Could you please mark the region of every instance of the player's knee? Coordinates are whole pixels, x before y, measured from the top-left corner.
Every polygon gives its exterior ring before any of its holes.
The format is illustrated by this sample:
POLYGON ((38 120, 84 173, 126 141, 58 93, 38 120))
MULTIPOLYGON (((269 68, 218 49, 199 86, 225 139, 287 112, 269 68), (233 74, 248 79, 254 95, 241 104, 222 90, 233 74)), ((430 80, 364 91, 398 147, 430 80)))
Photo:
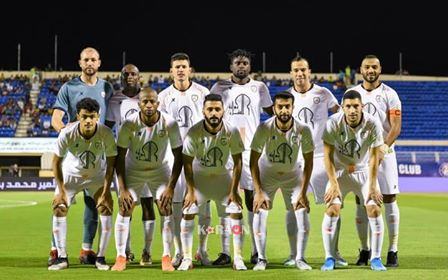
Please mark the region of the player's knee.
POLYGON ((339 216, 340 212, 340 208, 341 208, 340 204, 333 204, 331 205, 327 208, 326 213, 328 216, 333 217, 339 216))
POLYGON ((63 204, 59 205, 53 209, 53 215, 57 217, 64 217, 66 216, 68 212, 68 208, 63 204))
POLYGON ((368 217, 375 218, 375 217, 379 217, 381 214, 381 208, 377 205, 367 205, 366 208, 368 217))
POLYGON ((396 201, 396 195, 394 194, 383 194, 383 202, 386 203, 392 203, 396 201))

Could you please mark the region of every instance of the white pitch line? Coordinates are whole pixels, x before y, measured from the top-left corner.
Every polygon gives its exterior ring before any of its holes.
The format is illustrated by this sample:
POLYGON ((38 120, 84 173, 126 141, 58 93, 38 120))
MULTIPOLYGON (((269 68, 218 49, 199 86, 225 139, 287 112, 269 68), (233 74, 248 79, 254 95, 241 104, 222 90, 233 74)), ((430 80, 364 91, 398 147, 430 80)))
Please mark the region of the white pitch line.
POLYGON ((37 205, 37 201, 26 201, 12 200, 8 200, 0 199, 0 209, 3 208, 10 208, 28 206, 32 206, 37 205), (1 203, 6 203, 4 202, 8 203, 8 202, 12 204, 1 205, 3 204, 1 203))

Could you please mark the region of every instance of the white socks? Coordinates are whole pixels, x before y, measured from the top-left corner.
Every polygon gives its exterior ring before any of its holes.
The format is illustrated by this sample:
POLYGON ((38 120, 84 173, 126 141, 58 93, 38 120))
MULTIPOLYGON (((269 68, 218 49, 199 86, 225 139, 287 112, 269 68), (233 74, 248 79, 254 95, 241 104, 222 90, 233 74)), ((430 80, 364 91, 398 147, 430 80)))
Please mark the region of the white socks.
POLYGON ((128 234, 126 243, 126 247, 125 251, 127 252, 131 252, 131 230, 130 228, 132 223, 132 219, 131 217, 129 224, 128 234))
POLYGON ((337 224, 339 217, 340 216, 330 217, 329 215, 325 213, 324 216, 322 224, 322 234, 325 253, 325 258, 329 258, 330 257, 335 258, 335 241, 337 224))
POLYGON ((297 251, 296 260, 301 260, 305 258, 305 251, 308 239, 309 234, 310 226, 309 216, 306 210, 306 208, 300 208, 294 212, 297 220, 297 228, 298 226, 297 239, 296 237, 297 242, 296 247, 297 245, 297 251))
POLYGON ((356 204, 356 227, 359 239, 361 243, 361 249, 364 250, 368 251, 369 249, 369 220, 367 214, 366 209, 364 205, 356 204))
POLYGON ((388 251, 398 252, 398 244, 399 228, 400 214, 399 209, 397 203, 397 201, 395 201, 391 203, 384 203, 385 215, 385 217, 388 229, 389 239, 389 247, 388 251))
POLYGON ((244 237, 243 224, 243 220, 241 219, 234 219, 230 218, 231 230, 233 234, 233 245, 234 259, 238 258, 242 258, 242 252, 244 237))
POLYGON ((67 226, 66 217, 59 217, 53 216, 53 234, 55 242, 56 247, 58 251, 58 257, 66 258, 67 257, 66 248, 66 240, 67 226))
POLYGON ((173 211, 173 230, 174 234, 173 237, 173 241, 175 249, 175 255, 184 253, 183 252, 182 248, 181 235, 181 224, 182 216, 183 208, 182 210, 183 204, 180 202, 174 202, 172 203, 173 211))
POLYGON ((268 214, 269 213, 268 211, 260 208, 258 213, 254 214, 253 223, 253 231, 255 242, 256 247, 258 254, 258 258, 267 260, 266 259, 265 251, 266 247, 266 239, 267 231, 266 226, 268 214))
POLYGON ((110 240, 110 238, 112 231, 112 216, 107 216, 99 215, 100 219, 101 233, 99 244, 99 247, 97 256, 100 257, 104 257, 107 248, 110 240))
POLYGON ((254 217, 254 213, 251 211, 247 211, 248 217, 248 223, 250 231, 251 241, 251 255, 253 255, 257 252, 255 240, 253 225, 254 217))
POLYGON ((181 231, 181 240, 183 251, 184 260, 185 259, 192 259, 192 251, 193 239, 194 223, 194 219, 190 220, 188 220, 182 219, 180 225, 181 231))
POLYGON ((226 218, 220 218, 220 223, 222 227, 221 239, 222 249, 222 253, 227 254, 229 257, 230 255, 230 240, 231 236, 230 223, 230 218, 228 217, 224 217, 226 218))
POLYGON ((297 222, 295 212, 292 210, 288 210, 286 214, 286 226, 290 249, 290 256, 294 258, 296 257, 297 253, 297 232, 298 234, 297 222))
POLYGON ((170 251, 172 243, 173 237, 172 220, 173 220, 172 216, 163 216, 162 218, 161 216, 162 222, 162 236, 163 248, 163 252, 162 256, 170 256, 170 251))
POLYGON ((381 256, 381 252, 384 234, 384 224, 383 219, 381 213, 379 217, 373 218, 368 217, 370 226, 372 232, 371 237, 371 259, 376 258, 380 258, 381 256))
POLYGON ((205 211, 202 215, 202 213, 199 214, 198 225, 200 229, 199 232, 199 242, 198 251, 202 253, 206 252, 207 250, 207 246, 208 234, 207 229, 208 229, 210 225, 211 217, 210 202, 207 202, 205 206, 205 211))
POLYGON ((117 256, 121 256, 126 257, 125 248, 126 250, 126 242, 129 231, 129 229, 130 217, 124 217, 119 214, 118 214, 116 219, 115 228, 115 241, 117 253, 117 256))
POLYGON ((151 247, 154 234, 155 222, 154 220, 148 220, 144 221, 141 222, 143 222, 144 240, 144 249, 149 253, 147 254, 151 255, 151 247))

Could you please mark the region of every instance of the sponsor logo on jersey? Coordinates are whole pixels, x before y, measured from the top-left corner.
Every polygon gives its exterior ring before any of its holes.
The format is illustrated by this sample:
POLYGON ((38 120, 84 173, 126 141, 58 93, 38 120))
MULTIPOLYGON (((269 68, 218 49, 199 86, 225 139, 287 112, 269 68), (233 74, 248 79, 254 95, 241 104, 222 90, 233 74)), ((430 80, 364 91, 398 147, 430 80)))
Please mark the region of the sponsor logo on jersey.
POLYGON ((137 160, 144 161, 152 162, 153 161, 158 161, 158 157, 157 153, 158 151, 158 147, 156 143, 152 141, 149 141, 143 145, 141 149, 136 151, 136 156, 137 160))
POLYGON ((250 115, 250 108, 249 106, 251 102, 250 97, 245 94, 240 94, 231 103, 228 107, 230 115, 250 115))
POLYGON ((307 108, 308 107, 304 107, 298 112, 297 117, 298 119, 308 124, 310 124, 314 129, 314 114, 311 109, 307 108))
POLYGON ((356 155, 360 160, 360 151, 361 147, 357 141, 355 140, 357 139, 353 139, 348 141, 342 146, 339 146, 339 152, 344 155, 348 157, 355 158, 356 155))
POLYGON ((282 143, 272 152, 268 155, 270 161, 274 163, 292 163, 292 155, 293 149, 286 143, 282 143))
POLYGON ((224 165, 223 160, 223 153, 219 147, 212 147, 201 159, 201 165, 202 165, 206 167, 213 167, 222 166, 224 165))
POLYGON ((96 157, 94 153, 90 151, 83 151, 79 156, 82 166, 84 169, 95 168, 95 163, 96 157))
POLYGON ((376 106, 372 103, 368 102, 369 103, 366 103, 364 107, 364 111, 365 111, 370 114, 372 115, 376 115, 377 111, 377 110, 376 106))
POLYGON ((190 127, 193 123, 193 113, 190 107, 186 106, 182 106, 178 111, 178 113, 177 122, 179 123, 179 127, 190 127))

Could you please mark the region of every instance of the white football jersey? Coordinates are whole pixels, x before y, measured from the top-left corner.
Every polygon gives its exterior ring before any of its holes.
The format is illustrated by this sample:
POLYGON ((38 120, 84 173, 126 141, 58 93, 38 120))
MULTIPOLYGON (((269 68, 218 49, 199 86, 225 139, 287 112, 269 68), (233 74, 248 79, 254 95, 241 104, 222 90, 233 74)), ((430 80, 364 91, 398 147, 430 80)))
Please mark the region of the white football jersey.
POLYGON ((140 114, 134 114, 124 120, 119 132, 117 146, 129 149, 126 158, 126 169, 134 171, 144 171, 157 169, 168 165, 168 160, 166 156, 168 143, 172 149, 182 146, 182 141, 177 123, 172 117, 164 113, 160 112, 159 120, 151 127, 146 126, 141 120, 140 114))
POLYGON ((172 85, 160 92, 158 96, 158 99, 160 103, 160 110, 171 116, 177 121, 182 137, 184 138, 189 128, 199 121, 203 119, 203 115, 202 111, 204 98, 209 92, 207 88, 197 83, 192 82, 189 88, 185 91, 181 91, 177 89, 172 85))
POLYGON ((196 172, 200 172, 203 174, 224 174, 228 172, 228 167, 231 160, 231 156, 240 153, 244 152, 244 146, 238 130, 227 122, 223 120, 223 125, 220 131, 214 135, 207 132, 204 126, 204 121, 200 121, 190 128, 185 139, 183 149, 183 154, 194 158, 193 163, 193 170, 196 172))
POLYGON ((124 94, 120 91, 115 93, 112 97, 109 102, 106 118, 106 120, 110 121, 115 122, 117 131, 118 131, 122 124, 125 119, 135 113, 141 111, 138 105, 139 101, 139 94, 133 97, 129 97, 124 94))
POLYGON ((229 78, 228 82, 229 86, 225 87, 219 86, 217 82, 212 88, 210 92, 221 95, 223 99, 225 113, 224 117, 229 121, 231 125, 238 128, 246 149, 249 150, 251 142, 257 128, 260 123, 260 117, 263 108, 271 107, 273 103, 270 96, 268 87, 263 82, 250 79, 248 83, 241 85, 234 83, 229 78))
POLYGON ((383 145, 383 140, 381 124, 374 117, 367 113, 363 113, 363 117, 361 123, 357 127, 353 129, 346 123, 343 110, 331 116, 327 122, 323 137, 323 141, 328 144, 334 146, 334 157, 336 169, 347 169, 348 166, 355 166, 360 169, 368 167, 369 149, 383 145))
POLYGON ((285 133, 281 131, 276 125, 275 122, 276 117, 274 116, 259 125, 257 129, 251 144, 251 149, 262 154, 259 161, 262 168, 274 172, 288 172, 293 170, 299 168, 298 158, 300 153, 305 154, 314 150, 314 147, 312 133, 310 127, 306 124, 295 119, 292 128, 285 133))
POLYGON ((371 91, 368 91, 362 87, 362 83, 350 89, 358 91, 361 95, 364 106, 364 111, 372 115, 379 120, 382 125, 383 131, 383 137, 385 138, 389 132, 391 128, 389 117, 389 110, 395 109, 401 111, 401 102, 395 90, 383 83, 381 83, 377 88, 371 91))
POLYGON ((292 87, 288 90, 294 97, 294 106, 293 115, 296 119, 309 125, 312 131, 314 146, 315 144, 314 156, 323 156, 323 144, 322 137, 328 118, 328 110, 339 104, 334 96, 327 88, 314 84, 306 93, 299 93, 292 87))
POLYGON ((112 157, 117 155, 117 150, 115 140, 112 131, 107 127, 97 122, 97 128, 95 133, 89 140, 82 137, 79 131, 79 122, 75 122, 75 123, 66 128, 62 129, 58 137, 56 150, 55 153, 58 157, 64 158, 62 166, 63 173, 78 177, 89 178, 93 177, 105 172, 106 164, 106 157, 112 157))

